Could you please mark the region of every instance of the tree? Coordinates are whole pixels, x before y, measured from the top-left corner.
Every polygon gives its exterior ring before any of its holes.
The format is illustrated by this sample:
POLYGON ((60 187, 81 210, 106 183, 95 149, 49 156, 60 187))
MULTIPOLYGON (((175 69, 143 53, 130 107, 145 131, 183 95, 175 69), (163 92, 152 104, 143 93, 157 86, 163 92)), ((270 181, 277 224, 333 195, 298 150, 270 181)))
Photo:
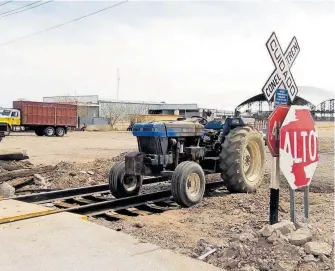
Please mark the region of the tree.
POLYGON ((140 119, 143 114, 147 114, 148 110, 148 105, 144 104, 117 103, 104 102, 100 104, 100 108, 102 117, 106 119, 111 127, 114 128, 115 124, 120 121, 127 121, 135 123, 136 122, 140 119))

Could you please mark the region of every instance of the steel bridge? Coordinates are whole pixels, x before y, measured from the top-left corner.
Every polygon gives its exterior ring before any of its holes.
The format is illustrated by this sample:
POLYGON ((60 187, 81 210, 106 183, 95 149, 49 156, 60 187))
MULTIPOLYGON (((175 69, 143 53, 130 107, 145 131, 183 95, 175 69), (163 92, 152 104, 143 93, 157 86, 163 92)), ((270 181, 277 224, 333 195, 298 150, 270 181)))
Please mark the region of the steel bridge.
MULTIPOLYGON (((266 119, 273 110, 274 106, 274 101, 268 102, 263 93, 249 98, 238 105, 235 109, 235 114, 246 117, 251 117, 257 119, 266 119)), ((329 99, 324 101, 317 105, 315 105, 309 101, 297 95, 293 104, 296 105, 300 105, 309 106, 311 110, 312 115, 314 116, 315 120, 328 121, 334 121, 334 98, 329 99)))
MULTIPOLYGON (((251 117, 257 119, 267 119, 267 118, 273 110, 274 108, 274 101, 268 102, 264 94, 262 93, 257 95, 256 95, 244 101, 235 108, 235 114, 238 115, 246 117, 251 117)), ((314 108, 315 110, 315 105, 307 100, 297 95, 293 103, 295 105, 302 105, 309 106, 313 112, 314 108)))
POLYGON ((334 99, 329 99, 322 102, 316 106, 312 109, 312 113, 314 114, 316 120, 334 121, 334 99))

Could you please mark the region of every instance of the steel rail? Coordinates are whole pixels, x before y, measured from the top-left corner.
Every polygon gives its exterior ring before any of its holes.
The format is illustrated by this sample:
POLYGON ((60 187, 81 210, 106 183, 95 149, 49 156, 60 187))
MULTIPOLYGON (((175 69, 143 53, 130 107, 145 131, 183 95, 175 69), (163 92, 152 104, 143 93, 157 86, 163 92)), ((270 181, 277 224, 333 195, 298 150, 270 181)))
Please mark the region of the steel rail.
MULTIPOLYGON (((86 187, 72 188, 46 192, 42 193, 36 193, 27 195, 23 195, 9 198, 8 199, 23 201, 29 203, 45 203, 50 202, 56 200, 63 200, 81 196, 88 196, 97 193, 108 193, 110 192, 108 184, 102 184, 86 187)), ((147 177, 143 179, 143 184, 149 184, 154 183, 160 180, 165 180, 160 177, 147 177)))
MULTIPOLYGON (((108 200, 94 203, 67 208, 64 210, 71 212, 83 215, 97 215, 102 214, 110 210, 115 211, 125 209, 142 205, 148 203, 157 202, 166 200, 171 199, 172 195, 170 189, 164 190, 152 193, 148 193, 135 196, 128 197, 108 200)), ((206 190, 211 189, 217 188, 222 186, 224 182, 220 181, 218 182, 206 183, 206 190)))
POLYGON ((142 205, 148 202, 153 202, 166 200, 171 198, 171 190, 167 189, 162 191, 134 196, 124 198, 114 199, 109 200, 85 205, 78 206, 67 209, 66 210, 74 213, 84 215, 88 215, 92 216, 102 214, 110 210, 116 211, 142 205))
MULTIPOLYGON (((171 189, 161 191, 152 193, 143 194, 135 196, 117 199, 113 199, 95 203, 67 208, 54 210, 50 210, 43 212, 38 213, 34 213, 23 216, 14 217, 7 220, 0 221, 0 224, 3 224, 31 218, 49 215, 64 212, 70 212, 82 215, 86 215, 93 216, 105 213, 108 211, 115 211, 125 209, 132 207, 142 206, 146 204, 151 203, 163 201, 172 198, 171 189)), ((218 188, 223 186, 223 182, 221 181, 206 183, 206 190, 218 188)))
POLYGON ((83 196, 92 194, 97 193, 105 192, 109 192, 108 185, 109 184, 101 184, 103 185, 98 185, 87 187, 83 187, 66 189, 60 190, 41 193, 37 193, 28 195, 24 195, 10 198, 10 199, 22 201, 29 203, 41 203, 71 198, 77 196, 83 196))

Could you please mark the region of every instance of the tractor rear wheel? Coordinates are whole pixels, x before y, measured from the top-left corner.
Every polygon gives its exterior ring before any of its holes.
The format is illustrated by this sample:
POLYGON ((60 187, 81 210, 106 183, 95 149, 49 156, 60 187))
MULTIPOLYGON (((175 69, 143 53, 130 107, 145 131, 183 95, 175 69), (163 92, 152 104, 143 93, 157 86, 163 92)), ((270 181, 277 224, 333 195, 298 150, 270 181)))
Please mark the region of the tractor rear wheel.
POLYGON ((173 173, 171 181, 171 189, 172 195, 175 201, 180 205, 185 207, 189 207, 198 203, 202 200, 205 190, 205 176, 203 170, 199 164, 191 161, 185 161, 178 165, 173 173))
POLYGON ((142 177, 140 176, 134 176, 126 175, 125 172, 125 161, 121 161, 114 164, 109 173, 109 188, 113 196, 117 198, 121 198, 126 197, 138 195, 142 186, 142 177))
POLYGON ((255 128, 248 126, 238 127, 232 130, 226 137, 222 145, 222 149, 220 157, 220 165, 222 176, 228 191, 238 193, 250 193, 255 192, 257 187, 262 183, 264 175, 265 152, 264 141, 262 135, 255 128))

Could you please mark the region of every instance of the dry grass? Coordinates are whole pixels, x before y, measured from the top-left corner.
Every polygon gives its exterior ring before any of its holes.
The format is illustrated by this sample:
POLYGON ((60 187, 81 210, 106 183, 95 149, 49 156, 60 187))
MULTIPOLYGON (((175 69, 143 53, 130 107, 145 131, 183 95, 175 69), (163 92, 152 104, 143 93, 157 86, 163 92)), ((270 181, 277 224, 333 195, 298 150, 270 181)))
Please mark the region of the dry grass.
POLYGON ((316 125, 318 129, 334 129, 334 122, 330 121, 325 121, 323 122, 316 122, 316 125))

